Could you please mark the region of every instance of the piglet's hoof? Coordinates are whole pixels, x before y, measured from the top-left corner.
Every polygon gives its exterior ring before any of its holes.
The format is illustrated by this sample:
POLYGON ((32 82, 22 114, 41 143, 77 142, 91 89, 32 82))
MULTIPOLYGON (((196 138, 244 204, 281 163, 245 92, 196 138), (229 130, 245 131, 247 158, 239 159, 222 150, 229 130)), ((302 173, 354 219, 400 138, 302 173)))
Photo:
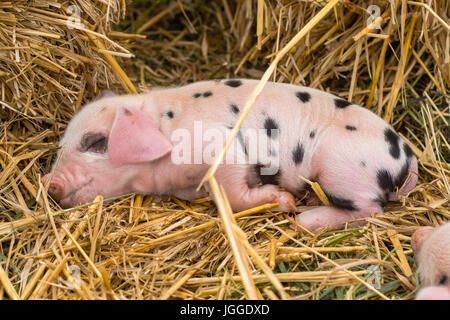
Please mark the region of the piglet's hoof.
POLYGON ((257 189, 257 193, 258 192, 262 199, 268 200, 267 203, 278 202, 280 205, 272 209, 275 211, 296 212, 297 210, 295 203, 295 198, 291 193, 284 191, 280 191, 278 187, 274 185, 265 185, 257 189))
POLYGON ((275 210, 277 210, 289 212, 296 212, 297 208, 295 204, 295 199, 291 193, 279 191, 278 194, 277 200, 280 204, 280 206, 276 207, 275 210))

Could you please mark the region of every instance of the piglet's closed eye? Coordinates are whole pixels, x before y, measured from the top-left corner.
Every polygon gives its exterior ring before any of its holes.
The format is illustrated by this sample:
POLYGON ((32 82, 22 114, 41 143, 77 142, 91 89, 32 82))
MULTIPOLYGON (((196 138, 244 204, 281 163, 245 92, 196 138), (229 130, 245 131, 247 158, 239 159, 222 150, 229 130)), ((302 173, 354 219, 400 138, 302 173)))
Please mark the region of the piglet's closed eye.
POLYGON ((109 137, 108 149, 109 161, 113 164, 138 163, 151 161, 162 157, 172 150, 172 146, 170 142, 155 126, 149 116, 140 110, 124 108, 119 108, 116 113, 115 119, 109 137))

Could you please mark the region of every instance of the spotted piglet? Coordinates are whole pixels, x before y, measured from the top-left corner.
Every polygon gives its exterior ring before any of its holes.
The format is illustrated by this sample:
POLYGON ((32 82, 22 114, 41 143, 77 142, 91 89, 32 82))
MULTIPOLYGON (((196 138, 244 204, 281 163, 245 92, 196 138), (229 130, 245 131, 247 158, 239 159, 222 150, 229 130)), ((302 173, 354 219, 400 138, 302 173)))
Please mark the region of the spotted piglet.
POLYGON ((421 280, 423 288, 421 288, 416 296, 416 300, 450 300, 450 222, 437 228, 429 227, 422 227, 416 230, 412 238, 411 243, 418 266, 418 270, 421 280))
MULTIPOLYGON (((307 186, 300 176, 318 182, 334 206, 321 206, 297 215, 297 222, 312 232, 324 227, 334 228, 346 222, 367 217, 372 213, 379 213, 388 201, 397 200, 397 193, 404 195, 415 186, 417 179, 417 161, 411 149, 393 130, 388 124, 371 112, 339 97, 311 88, 279 83, 267 83, 247 117, 226 158, 217 170, 216 177, 225 190, 233 210, 237 211, 276 201, 280 203, 279 210, 297 212, 294 196, 303 197, 307 186)), ((61 160, 53 169, 54 174, 48 191, 65 207, 92 201, 98 193, 106 198, 132 192, 147 194, 170 194, 189 201, 210 194, 207 184, 197 192, 196 188, 215 157, 221 149, 245 102, 257 84, 257 80, 218 80, 200 82, 176 88, 155 89, 146 94, 117 96, 109 94, 86 105, 70 122, 60 143, 64 150, 61 160)), ((48 175, 43 178, 43 182, 48 181, 48 175)))

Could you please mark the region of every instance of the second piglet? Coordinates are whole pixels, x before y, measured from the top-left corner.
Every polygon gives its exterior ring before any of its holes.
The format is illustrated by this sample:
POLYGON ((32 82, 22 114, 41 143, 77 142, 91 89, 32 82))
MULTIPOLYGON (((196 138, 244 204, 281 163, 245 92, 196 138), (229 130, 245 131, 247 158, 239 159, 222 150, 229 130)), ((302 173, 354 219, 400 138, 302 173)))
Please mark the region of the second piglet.
POLYGON ((414 232, 411 243, 418 266, 418 270, 423 287, 419 291, 416 297, 419 300, 450 300, 450 223, 447 223, 437 228, 431 227, 421 227, 414 232))
MULTIPOLYGON (((324 227, 334 228, 351 220, 361 219, 380 212, 388 201, 396 200, 398 193, 405 195, 415 186, 417 179, 417 161, 411 149, 386 122, 370 111, 331 94, 318 90, 289 84, 267 83, 247 117, 226 158, 217 170, 216 177, 226 192, 233 210, 237 211, 272 202, 279 202, 281 210, 297 211, 294 196, 303 197, 307 185, 299 176, 319 182, 333 206, 320 206, 297 215, 297 222, 312 232, 324 227)), ((147 194, 167 194, 190 200, 206 196, 211 192, 207 185, 197 192, 196 188, 214 158, 221 149, 245 102, 257 84, 255 80, 236 79, 199 82, 177 88, 157 89, 141 95, 106 96, 87 104, 70 122, 60 143, 64 150, 60 162, 53 168, 54 174, 48 191, 64 206, 72 206, 91 201, 100 193, 106 198, 132 192, 147 194)), ((42 179, 47 182, 49 175, 42 179)))

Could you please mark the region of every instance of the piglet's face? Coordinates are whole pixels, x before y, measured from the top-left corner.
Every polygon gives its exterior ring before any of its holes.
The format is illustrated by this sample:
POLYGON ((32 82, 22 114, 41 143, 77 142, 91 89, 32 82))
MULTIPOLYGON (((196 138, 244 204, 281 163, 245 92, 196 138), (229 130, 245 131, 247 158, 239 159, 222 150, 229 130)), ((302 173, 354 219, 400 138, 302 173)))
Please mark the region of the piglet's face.
POLYGON ((413 234, 412 241, 412 247, 414 251, 422 284, 424 288, 420 290, 415 299, 450 299, 450 222, 437 228, 427 227, 420 228, 413 234))
MULTIPOLYGON (((154 124, 143 96, 114 96, 108 95, 86 105, 69 123, 59 145, 63 148, 59 151, 60 161, 55 164, 52 170, 53 176, 49 184, 49 193, 64 207, 70 207, 92 201, 96 195, 100 194, 107 198, 127 193, 132 191, 131 181, 138 173, 143 164, 157 159, 170 152, 172 146, 159 131, 154 124)), ((44 184, 48 182, 51 173, 42 178, 44 184)))

